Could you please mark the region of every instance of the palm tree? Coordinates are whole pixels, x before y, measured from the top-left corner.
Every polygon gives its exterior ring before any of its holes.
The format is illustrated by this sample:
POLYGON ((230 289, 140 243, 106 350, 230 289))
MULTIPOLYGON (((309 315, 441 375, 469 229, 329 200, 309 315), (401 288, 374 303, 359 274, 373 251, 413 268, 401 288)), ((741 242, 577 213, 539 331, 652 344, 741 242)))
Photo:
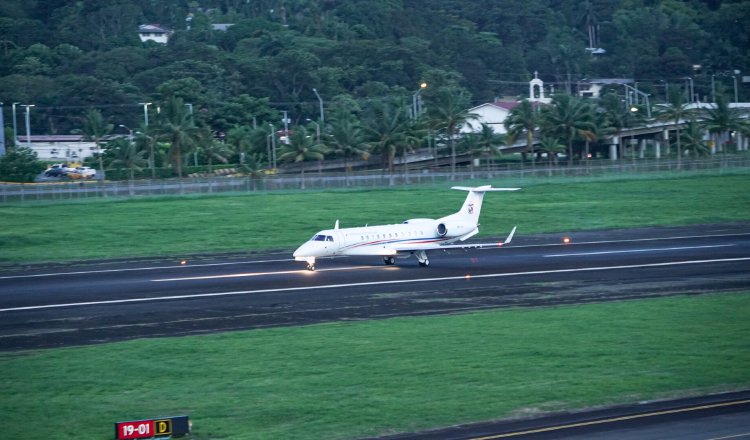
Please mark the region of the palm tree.
POLYGON ((566 148, 564 144, 560 143, 559 139, 551 136, 544 136, 540 139, 538 149, 547 154, 548 162, 548 176, 552 176, 552 165, 553 159, 556 164, 557 162, 557 157, 558 153, 564 152, 566 148))
POLYGON ((390 184, 393 184, 394 160, 398 150, 403 144, 407 143, 410 136, 411 126, 411 121, 407 112, 408 108, 402 100, 377 100, 370 107, 366 108, 364 129, 370 151, 382 154, 387 164, 390 177, 390 184))
POLYGON ((682 92, 676 87, 670 88, 669 101, 666 107, 660 110, 657 115, 657 119, 668 121, 672 121, 675 123, 677 147, 677 157, 678 155, 677 168, 681 169, 682 150, 680 124, 691 115, 692 111, 688 109, 688 105, 683 100, 682 92))
POLYGON ((456 163, 456 155, 455 140, 458 133, 462 126, 478 118, 478 115, 469 112, 467 109, 470 99, 468 94, 465 90, 451 87, 441 89, 433 95, 430 95, 430 100, 427 112, 431 127, 436 130, 443 129, 448 137, 449 144, 451 149, 451 179, 455 179, 456 163))
POLYGON ((508 133, 514 141, 523 133, 526 132, 526 151, 525 155, 530 155, 533 168, 535 164, 535 160, 533 148, 533 134, 539 124, 539 114, 530 101, 524 99, 520 104, 512 109, 506 119, 504 124, 508 133))
MULTIPOLYGON (((289 139, 289 143, 281 146, 279 158, 281 161, 299 163, 311 160, 323 160, 325 151, 324 145, 315 143, 315 139, 311 136, 309 136, 304 126, 299 126, 293 132, 289 139)), ((301 169, 301 188, 305 189, 304 176, 304 165, 301 169)))
POLYGON ((326 138, 326 142, 334 153, 343 157, 345 162, 346 185, 350 186, 350 177, 351 167, 349 163, 350 158, 360 157, 364 160, 368 159, 370 154, 365 143, 365 132, 353 114, 344 109, 338 109, 330 118, 330 131, 326 138))
POLYGON ((136 144, 127 139, 119 138, 109 143, 108 149, 110 149, 109 156, 112 158, 110 162, 110 167, 120 167, 128 170, 129 182, 129 189, 130 195, 133 195, 133 184, 135 171, 141 171, 143 166, 147 165, 148 161, 145 157, 146 150, 139 150, 136 144))
POLYGON ((262 155, 257 153, 253 153, 246 156, 245 161, 241 164, 241 168, 244 173, 249 176, 253 184, 253 191, 257 190, 257 179, 263 176, 264 172, 264 167, 262 159, 262 155))
POLYGON ((705 139, 704 140, 705 130, 703 124, 698 123, 695 119, 691 119, 685 126, 685 130, 683 134, 684 138, 684 149, 692 155, 696 157, 706 155, 710 153, 710 149, 705 139))
POLYGON ((194 125, 192 117, 185 106, 181 98, 170 97, 162 109, 161 115, 162 117, 156 129, 159 138, 170 143, 169 156, 177 171, 178 176, 182 178, 182 164, 183 166, 182 151, 196 145, 200 135, 199 129, 194 125))
POLYGON ((136 134, 135 141, 138 149, 150 152, 149 153, 148 158, 148 165, 151 170, 151 178, 155 180, 155 160, 154 147, 156 144, 156 139, 153 133, 154 132, 153 128, 144 127, 136 134))
POLYGON ((206 156, 209 173, 213 171, 213 160, 217 160, 220 162, 225 164, 229 162, 229 158, 232 154, 231 148, 226 143, 215 138, 213 132, 208 129, 204 129, 201 133, 201 141, 198 150, 201 153, 206 156))
POLYGON ((729 133, 734 130, 741 131, 744 129, 745 122, 738 109, 730 108, 727 98, 724 94, 718 94, 716 98, 716 102, 714 106, 706 109, 702 112, 703 119, 701 125, 712 135, 714 146, 721 146, 722 155, 726 156, 727 144, 730 138, 729 133))
POLYGON ((98 153, 99 167, 101 171, 101 179, 104 179, 104 172, 103 155, 101 149, 101 143, 104 137, 111 133, 113 129, 113 124, 107 123, 98 109, 90 109, 85 115, 84 117, 82 130, 84 135, 84 139, 89 140, 94 142, 98 153))
POLYGON ((577 139, 594 139, 594 115, 593 108, 586 102, 581 99, 568 95, 554 95, 552 99, 552 105, 543 109, 541 126, 542 128, 543 136, 556 136, 560 139, 564 139, 567 143, 568 164, 573 165, 573 141, 577 139))
POLYGON ((490 158, 496 155, 501 155, 500 146, 505 145, 505 136, 501 134, 495 133, 494 129, 489 124, 481 123, 481 127, 479 132, 477 132, 477 142, 480 149, 480 153, 486 157, 487 168, 489 172, 491 162, 490 158))

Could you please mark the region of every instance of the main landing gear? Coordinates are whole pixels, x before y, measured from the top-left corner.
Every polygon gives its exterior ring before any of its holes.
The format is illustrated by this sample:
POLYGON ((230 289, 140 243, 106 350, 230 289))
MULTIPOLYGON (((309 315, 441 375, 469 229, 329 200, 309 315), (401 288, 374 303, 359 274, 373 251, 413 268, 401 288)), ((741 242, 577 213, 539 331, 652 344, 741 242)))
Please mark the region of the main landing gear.
POLYGON ((414 254, 418 260, 420 266, 425 267, 429 266, 429 259, 428 259, 425 251, 416 251, 414 254))
MULTIPOLYGON (((429 266, 429 259, 428 259, 425 251, 416 251, 412 253, 418 260, 420 266, 425 267, 429 266)), ((396 260, 396 256, 386 256, 382 259, 386 265, 394 265, 396 260)))

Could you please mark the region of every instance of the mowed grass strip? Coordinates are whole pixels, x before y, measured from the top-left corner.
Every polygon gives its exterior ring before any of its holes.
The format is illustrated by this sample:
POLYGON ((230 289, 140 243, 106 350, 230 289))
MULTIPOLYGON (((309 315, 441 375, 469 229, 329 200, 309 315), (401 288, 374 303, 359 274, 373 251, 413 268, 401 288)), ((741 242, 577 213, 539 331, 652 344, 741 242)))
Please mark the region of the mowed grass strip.
MULTIPOLYGON (((332 228, 337 218, 343 227, 402 222, 408 218, 436 218, 458 211, 466 195, 463 191, 451 191, 447 184, 443 187, 411 187, 398 189, 300 192, 291 193, 195 196, 125 200, 104 200, 50 204, 0 205, 0 263, 11 263, 147 256, 180 256, 197 253, 278 249, 291 250, 320 229, 332 228)), ((573 183, 533 181, 513 184, 506 181, 459 182, 455 184, 492 184, 496 186, 522 186, 523 190, 513 193, 495 193, 487 195, 482 213, 481 237, 505 237, 514 225, 519 225, 518 234, 660 225, 679 225, 750 220, 750 176, 744 174, 675 178, 640 178, 628 180, 595 180, 573 183)))
POLYGON ((743 293, 654 299, 551 308, 492 311, 458 315, 329 324, 178 338, 141 340, 88 347, 0 354, 0 411, 4 438, 109 439, 114 421, 182 414, 191 415, 195 439, 346 439, 550 411, 750 387, 750 292, 743 293))

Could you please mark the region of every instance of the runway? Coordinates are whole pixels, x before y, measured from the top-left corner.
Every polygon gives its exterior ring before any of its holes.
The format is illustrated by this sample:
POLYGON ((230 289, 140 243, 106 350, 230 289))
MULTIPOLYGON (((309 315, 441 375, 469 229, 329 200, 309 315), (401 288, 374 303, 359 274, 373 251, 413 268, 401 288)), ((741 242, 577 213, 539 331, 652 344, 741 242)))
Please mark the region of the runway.
POLYGON ((396 266, 385 266, 378 257, 320 259, 315 272, 304 270, 304 263, 292 261, 290 253, 217 255, 151 260, 106 261, 77 264, 32 266, 0 273, 0 351, 99 343, 143 337, 170 336, 341 320, 374 319, 394 316, 451 313, 492 308, 567 304, 666 295, 745 290, 750 289, 750 224, 736 224, 681 228, 650 228, 570 234, 573 243, 564 246, 561 234, 524 236, 520 231, 512 245, 486 250, 432 251, 430 268, 419 267, 415 258, 398 260, 396 266))
MULTIPOLYGON (((306 271, 303 263, 292 261, 290 252, 259 254, 250 253, 36 265, 0 270, 0 350, 9 351, 101 343, 145 337, 173 336, 345 320, 379 319, 396 316, 440 314, 506 307, 530 307, 750 290, 750 223, 693 227, 656 228, 570 233, 571 244, 562 244, 564 234, 524 235, 520 230, 512 245, 485 250, 431 252, 429 268, 420 267, 414 258, 398 260, 396 266, 385 266, 378 257, 320 259, 315 272, 306 271)), ((643 439, 684 438, 697 439, 750 438, 750 394, 746 393, 727 400, 710 398, 651 405, 637 405, 518 421, 501 421, 388 437, 395 439, 606 438, 643 439)))

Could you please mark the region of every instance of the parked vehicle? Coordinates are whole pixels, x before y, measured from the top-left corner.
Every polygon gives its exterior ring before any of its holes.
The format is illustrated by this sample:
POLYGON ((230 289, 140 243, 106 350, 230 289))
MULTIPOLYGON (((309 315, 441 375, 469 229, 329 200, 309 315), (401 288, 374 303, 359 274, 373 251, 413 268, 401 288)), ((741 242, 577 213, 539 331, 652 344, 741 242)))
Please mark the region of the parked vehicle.
POLYGON ((90 179, 95 178, 96 174, 96 170, 92 168, 88 167, 78 167, 71 171, 66 173, 67 177, 73 179, 90 179))
POLYGON ((45 171, 44 174, 45 177, 63 177, 67 174, 66 173, 62 168, 58 167, 52 167, 45 171))

